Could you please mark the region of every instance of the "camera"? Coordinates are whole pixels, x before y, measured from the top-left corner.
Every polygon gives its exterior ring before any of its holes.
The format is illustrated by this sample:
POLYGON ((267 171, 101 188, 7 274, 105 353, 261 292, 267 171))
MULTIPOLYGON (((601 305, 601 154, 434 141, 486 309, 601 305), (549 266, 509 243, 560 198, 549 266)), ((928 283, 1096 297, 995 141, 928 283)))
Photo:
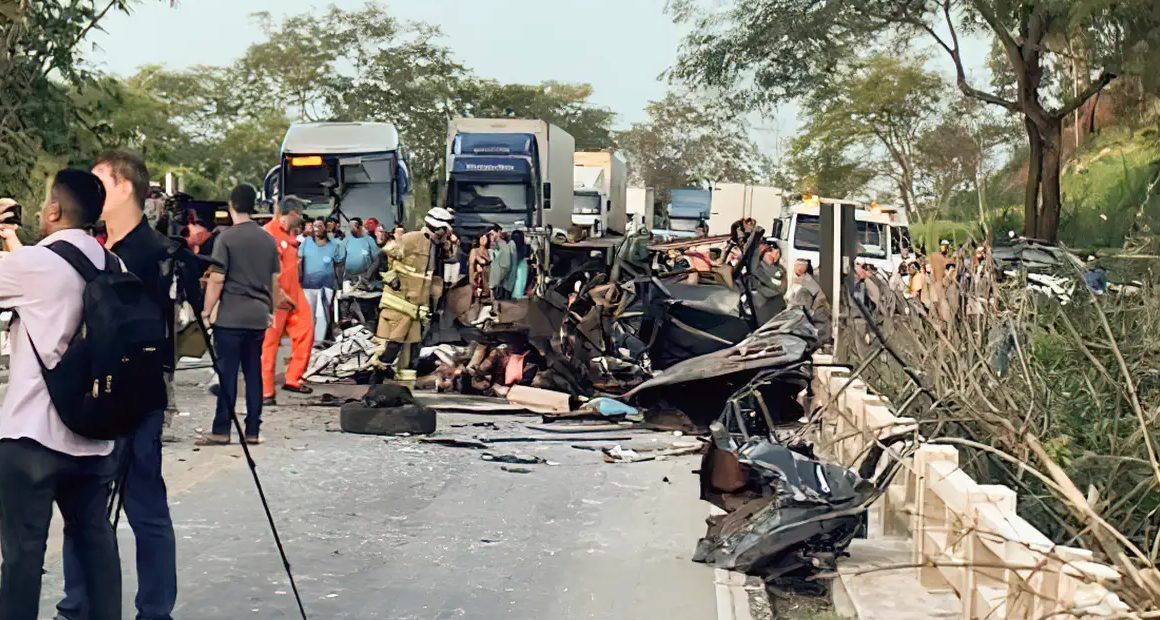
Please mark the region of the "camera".
POLYGON ((0 224, 13 224, 17 226, 22 226, 22 207, 16 200, 9 198, 0 198, 0 224))

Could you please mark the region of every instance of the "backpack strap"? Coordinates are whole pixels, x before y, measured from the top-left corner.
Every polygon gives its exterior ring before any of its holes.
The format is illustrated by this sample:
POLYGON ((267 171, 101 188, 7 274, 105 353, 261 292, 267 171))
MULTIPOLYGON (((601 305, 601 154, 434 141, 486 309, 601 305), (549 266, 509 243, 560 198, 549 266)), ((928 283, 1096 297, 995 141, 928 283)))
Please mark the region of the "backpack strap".
MULTIPOLYGON (((61 240, 44 246, 64 260, 78 272, 86 283, 92 282, 100 272, 90 259, 78 248, 71 243, 61 240)), ((119 260, 107 250, 103 250, 105 254, 106 264, 106 271, 118 274, 121 270, 119 260)))

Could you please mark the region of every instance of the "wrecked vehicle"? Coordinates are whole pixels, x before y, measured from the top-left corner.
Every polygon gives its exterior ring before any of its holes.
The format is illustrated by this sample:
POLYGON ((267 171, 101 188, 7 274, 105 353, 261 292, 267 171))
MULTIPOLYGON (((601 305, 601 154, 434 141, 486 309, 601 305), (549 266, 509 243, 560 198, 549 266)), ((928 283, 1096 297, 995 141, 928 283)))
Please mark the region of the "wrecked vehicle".
MULTIPOLYGON (((713 423, 713 439, 700 467, 701 497, 728 512, 724 515, 710 517, 707 535, 699 541, 693 560, 761 577, 768 582, 784 578, 808 578, 822 571, 833 571, 853 539, 863 530, 866 509, 886 489, 898 468, 898 459, 891 458, 881 472, 874 475, 885 452, 882 446, 870 451, 857 472, 818 459, 808 445, 785 446, 757 436, 738 442, 721 423, 713 423)), ((901 435, 884 441, 885 447, 909 437, 901 435)))
MULTIPOLYGON (((737 344, 721 350, 690 358, 671 366, 624 395, 634 403, 644 408, 670 406, 684 412, 694 423, 703 428, 719 416, 722 409, 736 407, 734 394, 761 375, 749 413, 750 420, 754 418, 753 412, 764 410, 775 424, 797 419, 803 413, 796 396, 806 389, 812 375, 811 357, 818 347, 818 331, 803 308, 795 307, 785 310, 737 344), (680 399, 667 398, 679 393, 680 399)), ((766 427, 772 423, 762 422, 766 427)))

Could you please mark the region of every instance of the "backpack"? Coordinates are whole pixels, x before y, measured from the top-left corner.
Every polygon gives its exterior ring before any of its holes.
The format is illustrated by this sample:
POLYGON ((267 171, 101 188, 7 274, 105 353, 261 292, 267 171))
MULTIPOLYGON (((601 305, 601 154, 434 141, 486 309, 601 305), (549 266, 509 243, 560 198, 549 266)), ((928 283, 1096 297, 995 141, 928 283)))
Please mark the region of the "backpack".
POLYGON ((82 437, 101 440, 117 439, 133 432, 148 415, 164 409, 167 404, 166 385, 163 372, 166 331, 160 307, 147 295, 144 285, 135 275, 123 270, 120 260, 106 250, 106 270, 100 270, 75 246, 62 240, 45 246, 66 261, 85 281, 81 322, 59 363, 52 369, 47 368, 33 343, 33 351, 37 358, 53 404, 66 427, 82 437))

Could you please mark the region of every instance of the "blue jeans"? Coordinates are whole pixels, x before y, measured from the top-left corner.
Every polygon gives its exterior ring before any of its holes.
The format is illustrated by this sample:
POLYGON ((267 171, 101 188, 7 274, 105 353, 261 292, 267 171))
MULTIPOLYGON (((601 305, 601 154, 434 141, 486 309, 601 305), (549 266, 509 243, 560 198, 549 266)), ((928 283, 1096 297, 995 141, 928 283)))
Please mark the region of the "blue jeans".
MULTIPOLYGON (((163 412, 159 411, 148 417, 132 436, 117 443, 124 475, 120 490, 124 495, 124 512, 135 536, 138 589, 136 598, 137 620, 169 620, 177 598, 176 543, 162 472, 161 439, 163 412)), ((64 597, 57 607, 60 616, 69 620, 86 620, 89 598, 86 591, 83 566, 76 541, 66 530, 63 547, 64 597)))
POLYGON ((245 394, 246 404, 245 433, 247 437, 259 437, 263 395, 261 356, 265 330, 224 328, 214 328, 215 347, 218 355, 220 384, 215 415, 211 432, 216 435, 230 435, 234 409, 236 405, 239 368, 245 379, 245 394))

